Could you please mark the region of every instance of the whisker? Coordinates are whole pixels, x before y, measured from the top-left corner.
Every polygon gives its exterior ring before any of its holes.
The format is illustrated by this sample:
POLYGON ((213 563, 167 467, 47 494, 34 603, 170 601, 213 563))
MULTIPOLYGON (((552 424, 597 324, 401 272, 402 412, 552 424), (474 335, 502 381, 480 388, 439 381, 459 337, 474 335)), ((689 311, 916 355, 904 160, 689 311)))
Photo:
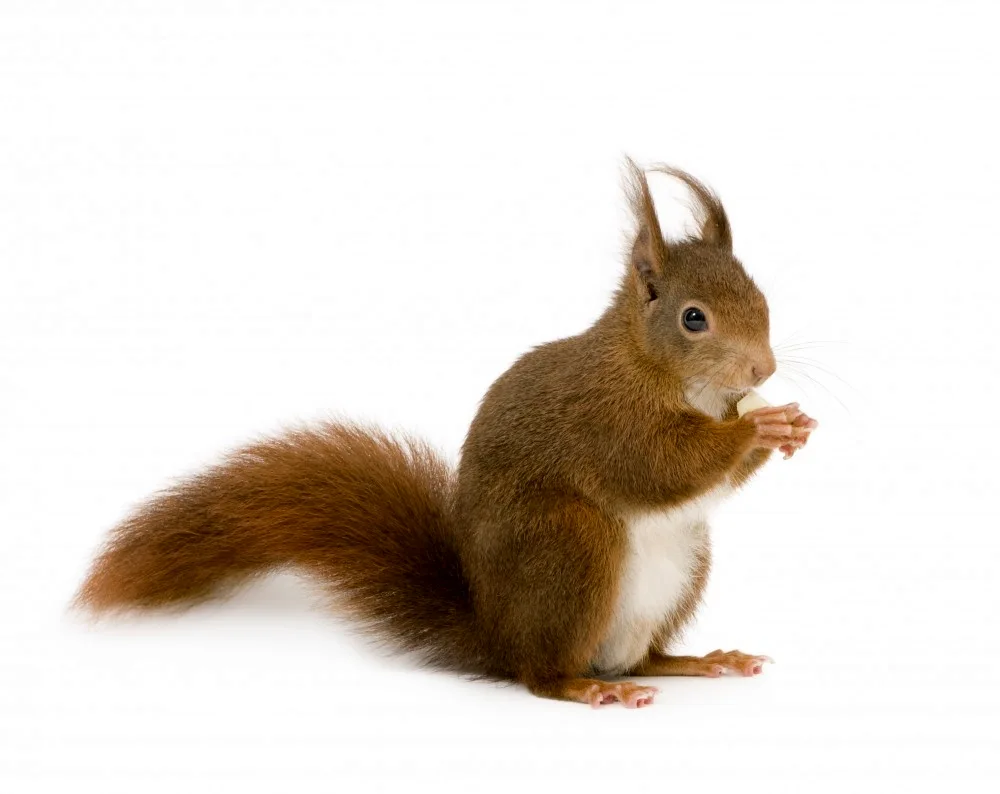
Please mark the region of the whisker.
MULTIPOLYGON (((807 379, 820 388, 836 401, 848 414, 852 413, 848 407, 838 395, 834 392, 825 384, 808 373, 799 369, 794 369, 797 374, 807 379)), ((787 371, 776 373, 781 375, 787 379, 791 379, 787 371)), ((802 384, 798 384, 800 389, 802 384)))
POLYGON ((782 344, 777 344, 772 346, 772 350, 776 352, 781 351, 781 352, 807 350, 834 345, 844 345, 849 344, 845 341, 841 340, 829 340, 825 341, 818 341, 794 343, 782 344))
POLYGON ((718 377, 728 365, 725 375, 725 380, 728 380, 735 371, 738 364, 738 360, 735 354, 730 355, 715 363, 710 370, 698 392, 691 397, 689 401, 698 401, 710 387, 715 388, 717 384, 716 380, 718 377))
POLYGON ((834 378, 853 390, 855 387, 850 383, 836 373, 810 358, 794 357, 783 356, 778 358, 779 362, 795 365, 813 367, 834 378))
POLYGON ((725 360, 717 363, 710 371, 709 375, 700 389, 693 397, 695 401, 700 398, 710 386, 714 386, 717 375, 721 373, 723 367, 726 363, 725 360))

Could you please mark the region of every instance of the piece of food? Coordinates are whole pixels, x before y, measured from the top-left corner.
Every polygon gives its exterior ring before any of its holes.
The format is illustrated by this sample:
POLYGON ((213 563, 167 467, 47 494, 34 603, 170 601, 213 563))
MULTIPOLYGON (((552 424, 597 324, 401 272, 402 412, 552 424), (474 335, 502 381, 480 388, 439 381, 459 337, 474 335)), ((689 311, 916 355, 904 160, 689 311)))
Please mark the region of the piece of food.
POLYGON ((751 390, 738 402, 736 406, 737 412, 740 417, 747 413, 770 405, 758 392, 751 390))

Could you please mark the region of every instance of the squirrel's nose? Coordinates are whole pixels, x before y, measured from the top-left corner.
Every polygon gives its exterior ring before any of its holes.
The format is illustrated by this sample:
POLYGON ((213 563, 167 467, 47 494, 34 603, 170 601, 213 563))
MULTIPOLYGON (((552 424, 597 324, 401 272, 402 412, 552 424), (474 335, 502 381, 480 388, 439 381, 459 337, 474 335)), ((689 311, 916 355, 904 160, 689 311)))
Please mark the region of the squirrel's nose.
POLYGON ((772 355, 767 360, 759 361, 752 365, 752 375, 755 381, 755 385, 759 385, 765 381, 775 373, 776 369, 776 363, 772 355))

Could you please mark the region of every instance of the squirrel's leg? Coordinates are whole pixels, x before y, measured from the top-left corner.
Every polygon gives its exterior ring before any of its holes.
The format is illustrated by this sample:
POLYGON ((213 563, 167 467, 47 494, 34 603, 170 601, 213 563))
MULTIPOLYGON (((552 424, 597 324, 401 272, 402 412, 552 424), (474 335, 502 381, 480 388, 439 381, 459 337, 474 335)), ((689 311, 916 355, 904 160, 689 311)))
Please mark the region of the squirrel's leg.
MULTIPOLYGON (((808 442, 809 434, 818 424, 815 420, 799 410, 796 405, 794 410, 785 412, 796 435, 779 448, 787 459, 808 442)), ((733 486, 740 487, 771 457, 772 449, 756 448, 745 454, 730 475, 730 481, 733 486)), ((732 403, 723 418, 729 421, 738 419, 735 403, 732 403)))
POLYGON ((693 656, 675 656, 667 655, 655 650, 651 651, 647 659, 630 672, 636 675, 647 676, 689 676, 720 677, 727 671, 736 673, 749 677, 761 674, 764 663, 774 663, 769 656, 745 654, 736 650, 727 652, 719 649, 701 657, 693 656))
POLYGON ((730 482, 735 487, 741 487, 770 457, 773 450, 765 449, 755 449, 746 454, 730 475, 730 482))
POLYGON ((652 704, 658 691, 655 687, 639 685, 629 682, 612 683, 588 678, 565 678, 541 683, 529 685, 530 691, 537 696, 588 703, 594 708, 620 702, 628 708, 640 708, 652 704))
MULTIPOLYGON (((735 487, 741 487, 772 455, 772 449, 762 448, 755 448, 746 453, 731 473, 730 482, 735 487)), ((789 421, 793 428, 801 428, 812 429, 807 423, 813 421, 796 407, 785 411, 784 415, 789 421)), ((734 400, 722 418, 728 421, 734 421, 738 419, 736 404, 734 400)), ((804 445, 807 440, 807 436, 787 440, 788 448, 804 445)), ((782 451, 787 455, 787 447, 781 447, 782 451)), ((760 413, 768 413, 770 409, 766 408, 760 413)))
POLYGON ((498 649, 506 659, 515 678, 538 696, 601 705, 619 702, 631 709, 651 704, 656 688, 625 683, 607 683, 588 677, 612 616, 625 557, 626 532, 623 523, 586 499, 555 493, 531 496, 484 521, 477 534, 489 543, 476 565, 476 607, 485 625, 493 627, 498 649))
POLYGON ((695 410, 677 412, 665 418, 648 433, 634 435, 604 462, 605 485, 625 503, 653 502, 659 506, 668 506, 689 500, 727 481, 746 460, 748 468, 742 474, 743 478, 764 460, 764 456, 754 456, 754 450, 773 450, 798 442, 811 432, 811 426, 796 426, 795 421, 802 414, 794 405, 760 408, 737 419, 718 421, 695 410))

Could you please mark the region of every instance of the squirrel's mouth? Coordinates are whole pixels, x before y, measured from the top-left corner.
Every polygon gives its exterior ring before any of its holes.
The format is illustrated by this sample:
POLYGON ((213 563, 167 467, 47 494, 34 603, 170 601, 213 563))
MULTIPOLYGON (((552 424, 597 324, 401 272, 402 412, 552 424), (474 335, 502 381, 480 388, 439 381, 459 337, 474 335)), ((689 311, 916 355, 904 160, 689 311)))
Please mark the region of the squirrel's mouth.
POLYGON ((736 382, 727 382, 717 378, 717 372, 715 378, 710 375, 693 375, 684 380, 685 391, 699 391, 706 394, 710 393, 722 398, 741 398, 758 387, 769 378, 759 379, 753 381, 736 378, 736 382))

